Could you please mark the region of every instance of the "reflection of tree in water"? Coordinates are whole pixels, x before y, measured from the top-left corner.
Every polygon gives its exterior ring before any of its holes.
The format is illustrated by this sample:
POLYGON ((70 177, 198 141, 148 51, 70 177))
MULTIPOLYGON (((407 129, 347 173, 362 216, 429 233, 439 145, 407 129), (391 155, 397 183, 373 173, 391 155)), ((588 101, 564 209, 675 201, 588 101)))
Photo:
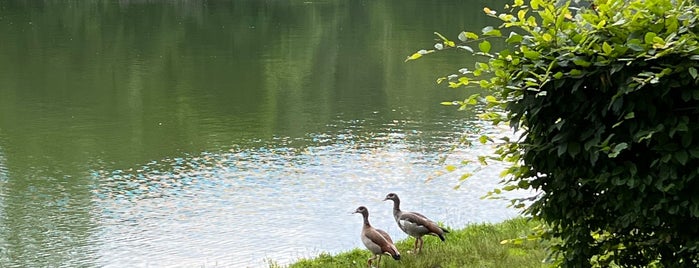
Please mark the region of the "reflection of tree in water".
POLYGON ((433 6, 403 1, 165 1, 44 1, 0 1, 0 36, 4 36, 0 54, 0 244, 24 263, 15 263, 20 267, 46 266, 72 259, 75 267, 94 256, 87 249, 96 224, 93 217, 102 217, 101 206, 146 203, 185 195, 211 193, 215 189, 236 190, 231 181, 244 180, 281 187, 278 177, 310 173, 334 175, 342 173, 351 178, 362 177, 341 161, 365 163, 363 172, 386 170, 379 158, 389 159, 391 165, 404 164, 406 156, 424 161, 464 128, 464 122, 448 108, 439 106, 441 91, 433 91, 434 66, 449 66, 443 70, 454 70, 453 61, 427 65, 403 63, 403 58, 425 38, 416 32, 431 32, 463 23, 463 17, 435 15, 460 0, 433 6), (34 257, 38 253, 54 253, 42 262, 34 257), (71 255, 76 249, 86 256, 71 255), (415 12, 435 12, 424 16, 415 12), (308 163, 309 171, 299 168, 308 163))

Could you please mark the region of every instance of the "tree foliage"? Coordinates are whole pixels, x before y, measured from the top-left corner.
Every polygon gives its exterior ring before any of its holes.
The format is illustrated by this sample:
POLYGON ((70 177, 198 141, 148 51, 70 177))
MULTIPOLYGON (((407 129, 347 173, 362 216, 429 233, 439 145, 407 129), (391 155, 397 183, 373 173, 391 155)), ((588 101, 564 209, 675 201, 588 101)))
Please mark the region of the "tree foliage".
POLYGON ((452 102, 463 110, 481 102, 489 107, 479 117, 497 123, 507 123, 521 134, 517 139, 506 139, 496 147, 498 158, 512 162, 505 180, 507 189, 535 189, 539 193, 525 212, 546 222, 550 230, 542 236, 560 241, 552 246, 558 265, 569 267, 610 266, 641 266, 690 267, 699 265, 699 189, 699 68, 698 8, 692 0, 599 0, 585 5, 568 1, 516 0, 502 13, 484 7, 485 14, 500 20, 500 26, 484 28, 481 33, 461 32, 456 43, 439 34, 435 50, 422 50, 407 59, 414 59, 437 50, 452 48, 465 50, 482 59, 472 69, 464 68, 457 73, 437 80, 452 87, 481 86, 487 93, 452 102))

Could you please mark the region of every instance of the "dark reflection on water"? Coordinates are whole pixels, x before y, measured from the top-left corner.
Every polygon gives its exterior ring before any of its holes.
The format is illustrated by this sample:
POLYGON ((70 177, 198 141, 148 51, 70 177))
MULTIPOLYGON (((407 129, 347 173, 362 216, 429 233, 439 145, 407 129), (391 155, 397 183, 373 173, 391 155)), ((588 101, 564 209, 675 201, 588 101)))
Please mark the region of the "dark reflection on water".
MULTIPOLYGON (((92 195, 89 191, 89 178, 77 178, 70 175, 59 177, 53 175, 49 176, 50 172, 42 167, 26 170, 25 176, 19 181, 10 170, 5 174, 0 174, 0 200, 2 207, 0 214, 0 262, 9 267, 49 267, 59 264, 60 266, 91 265, 95 264, 94 259, 99 250, 93 246, 92 233, 96 227, 91 201, 92 195), (76 184, 74 180, 81 180, 82 184, 76 184), (42 187, 47 183, 51 187, 42 187)), ((4 164, 2 158, 0 164, 4 164)))
POLYGON ((489 151, 486 147, 465 147, 447 151, 464 133, 480 131, 480 123, 467 120, 473 115, 440 106, 439 101, 457 99, 473 92, 437 88, 434 78, 473 63, 456 50, 406 64, 404 58, 418 48, 429 47, 435 30, 454 37, 462 29, 478 32, 488 18, 478 15, 485 4, 495 7, 505 4, 441 1, 437 4, 420 1, 186 1, 12 1, 0 1, 0 233, 0 267, 57 267, 264 266, 265 257, 282 262, 327 251, 334 252, 359 246, 360 219, 348 213, 359 205, 369 206, 374 223, 403 239, 391 222, 389 205, 379 201, 390 190, 404 195, 406 208, 418 209, 456 228, 469 222, 496 221, 515 215, 500 204, 477 199, 498 181, 497 167, 479 173, 458 191, 450 190, 460 174, 449 173, 425 185, 425 178, 438 176, 443 165, 437 159, 448 154, 456 163, 489 151))

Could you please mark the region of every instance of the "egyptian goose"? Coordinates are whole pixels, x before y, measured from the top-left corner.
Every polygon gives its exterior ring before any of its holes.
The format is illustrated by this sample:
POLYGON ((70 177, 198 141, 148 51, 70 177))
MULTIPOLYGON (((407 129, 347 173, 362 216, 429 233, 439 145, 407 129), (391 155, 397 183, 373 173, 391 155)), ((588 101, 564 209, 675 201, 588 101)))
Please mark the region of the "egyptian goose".
POLYGON ((356 209, 354 213, 360 213, 363 217, 363 227, 361 233, 361 239, 365 246, 372 252, 373 256, 368 259, 368 267, 370 267, 373 260, 378 256, 378 261, 377 268, 380 263, 382 254, 387 254, 391 256, 396 260, 400 260, 400 254, 389 235, 384 231, 380 229, 377 229, 371 226, 368 219, 368 208, 361 206, 356 209))
POLYGON ((427 235, 433 235, 438 237, 443 241, 445 241, 445 234, 449 231, 441 227, 420 213, 414 212, 404 212, 400 210, 400 200, 397 194, 393 193, 389 193, 383 201, 390 200, 394 201, 393 214, 395 219, 400 229, 404 231, 407 234, 416 238, 414 249, 418 254, 421 251, 423 244, 422 236, 427 235))

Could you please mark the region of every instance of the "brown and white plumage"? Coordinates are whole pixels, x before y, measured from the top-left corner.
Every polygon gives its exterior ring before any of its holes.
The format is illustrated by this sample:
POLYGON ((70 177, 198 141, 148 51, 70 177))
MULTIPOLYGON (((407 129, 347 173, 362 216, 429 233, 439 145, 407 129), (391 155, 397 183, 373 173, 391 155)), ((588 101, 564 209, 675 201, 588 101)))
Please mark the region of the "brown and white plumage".
POLYGON ((359 206, 354 213, 360 213, 363 217, 363 227, 361 233, 361 240, 373 255, 372 257, 368 259, 368 266, 370 267, 373 260, 378 256, 379 265, 382 254, 387 254, 391 256, 396 260, 400 260, 400 254, 389 235, 384 231, 380 229, 377 229, 371 226, 368 219, 368 209, 363 206, 359 206))
POLYGON ((394 201, 393 214, 395 219, 400 229, 404 231, 407 234, 416 238, 414 249, 418 254, 422 250, 423 242, 422 237, 425 235, 433 235, 438 237, 443 241, 445 241, 445 234, 449 231, 439 226, 434 222, 422 214, 415 212, 405 212, 400 210, 400 200, 397 194, 393 193, 389 193, 383 201, 390 200, 394 201))

